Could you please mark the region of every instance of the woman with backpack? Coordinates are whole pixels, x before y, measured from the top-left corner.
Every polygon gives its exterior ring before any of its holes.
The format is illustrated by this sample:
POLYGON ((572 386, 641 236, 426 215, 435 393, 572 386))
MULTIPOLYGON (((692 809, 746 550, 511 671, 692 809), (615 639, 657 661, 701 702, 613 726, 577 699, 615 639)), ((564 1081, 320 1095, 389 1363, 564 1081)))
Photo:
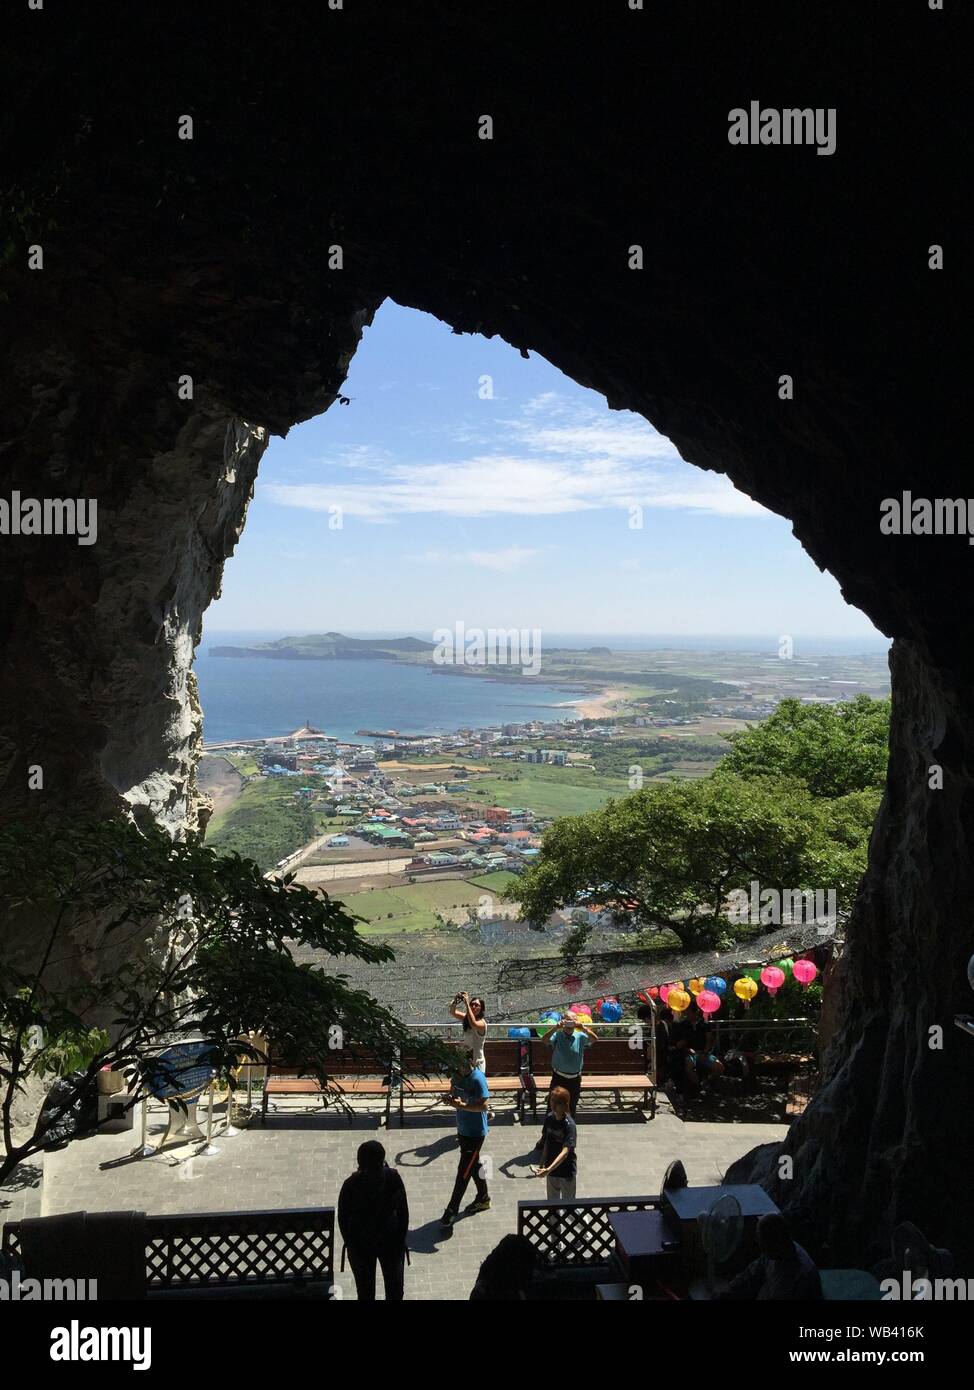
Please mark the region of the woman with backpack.
POLYGON ((338 1204, 338 1223, 355 1281, 358 1301, 376 1301, 376 1265, 381 1266, 386 1301, 403 1301, 405 1251, 409 1218, 407 1197, 401 1175, 385 1163, 385 1149, 375 1140, 362 1143, 357 1152, 358 1169, 342 1184, 338 1204))

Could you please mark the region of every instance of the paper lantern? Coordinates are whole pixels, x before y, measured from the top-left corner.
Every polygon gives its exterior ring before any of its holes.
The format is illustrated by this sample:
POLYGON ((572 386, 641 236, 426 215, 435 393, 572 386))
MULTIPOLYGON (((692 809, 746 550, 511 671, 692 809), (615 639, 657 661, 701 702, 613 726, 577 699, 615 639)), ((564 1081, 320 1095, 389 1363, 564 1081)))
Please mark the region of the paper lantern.
POLYGON ((794 978, 805 988, 817 977, 818 970, 814 962, 806 959, 800 959, 794 962, 793 971, 794 978))
POLYGON ((606 1023, 617 1023, 622 1019, 623 1011, 621 1006, 617 1000, 613 999, 608 999, 603 1001, 599 1010, 600 1016, 606 1023))
POLYGON ((782 986, 785 981, 785 976, 783 971, 777 966, 767 966, 762 969, 760 977, 762 982, 768 990, 773 998, 776 994, 778 989, 782 986))
POLYGON ((558 1010, 550 1009, 542 1012, 539 1016, 539 1021, 546 1022, 557 1023, 561 1021, 562 1014, 558 1010))
POLYGON ((721 998, 716 992, 706 989, 700 992, 697 997, 697 1004, 701 1011, 708 1017, 717 1011, 721 1006, 721 998))
POLYGON ((530 1038, 530 1029, 526 1027, 512 1027, 508 1029, 508 1039, 526 1040, 530 1038))
POLYGON ((746 1008, 758 992, 758 986, 750 976, 743 976, 734 982, 733 990, 738 999, 742 1001, 746 1008))
POLYGON ((706 978, 705 985, 706 990, 714 993, 721 997, 725 994, 727 987, 726 981, 720 976, 712 975, 706 978))
POLYGON ((664 1005, 668 1005, 668 999, 670 991, 672 987, 668 984, 666 984, 658 989, 658 996, 664 1005))
POLYGON ((689 981, 689 990, 694 996, 698 995, 704 988, 704 980, 700 978, 694 978, 689 981))
POLYGON ((676 1014, 681 1014, 688 1008, 691 1002, 691 996, 684 990, 677 988, 671 988, 666 1001, 669 1008, 676 1014))
POLYGON ((790 956, 777 962, 778 967, 783 971, 786 981, 792 978, 794 966, 794 961, 790 956))

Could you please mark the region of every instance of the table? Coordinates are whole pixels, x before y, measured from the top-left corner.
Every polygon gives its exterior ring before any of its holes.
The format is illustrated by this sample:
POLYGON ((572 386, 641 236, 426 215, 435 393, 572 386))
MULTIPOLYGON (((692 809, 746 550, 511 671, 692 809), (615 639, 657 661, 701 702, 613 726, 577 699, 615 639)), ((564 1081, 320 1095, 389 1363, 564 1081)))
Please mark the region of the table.
POLYGON ((721 1267, 724 1273, 734 1273, 745 1267, 757 1254, 756 1225, 761 1216, 778 1212, 777 1206, 763 1189, 755 1184, 717 1185, 665 1189, 661 1196, 661 1208, 669 1219, 672 1229, 678 1233, 681 1248, 688 1270, 704 1272, 705 1260, 700 1240, 699 1217, 708 1211, 719 1198, 729 1196, 736 1198, 744 1221, 743 1239, 734 1257, 721 1267))
POLYGON ((677 1237, 661 1210, 638 1211, 609 1213, 608 1219, 616 1240, 616 1252, 626 1277, 630 1283, 649 1284, 659 1279, 679 1277, 681 1263, 677 1237))

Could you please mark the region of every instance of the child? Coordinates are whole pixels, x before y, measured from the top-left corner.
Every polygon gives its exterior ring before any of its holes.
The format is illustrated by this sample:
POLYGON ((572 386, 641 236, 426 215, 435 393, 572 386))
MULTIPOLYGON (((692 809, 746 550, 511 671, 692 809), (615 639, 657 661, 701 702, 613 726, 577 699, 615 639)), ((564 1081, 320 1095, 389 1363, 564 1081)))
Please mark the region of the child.
POLYGON ((571 1098, 566 1088, 554 1087, 549 1096, 551 1108, 545 1119, 542 1134, 542 1164, 534 1169, 535 1175, 546 1179, 546 1194, 549 1201, 570 1200, 575 1198, 577 1169, 576 1152, 577 1126, 570 1113, 571 1098))

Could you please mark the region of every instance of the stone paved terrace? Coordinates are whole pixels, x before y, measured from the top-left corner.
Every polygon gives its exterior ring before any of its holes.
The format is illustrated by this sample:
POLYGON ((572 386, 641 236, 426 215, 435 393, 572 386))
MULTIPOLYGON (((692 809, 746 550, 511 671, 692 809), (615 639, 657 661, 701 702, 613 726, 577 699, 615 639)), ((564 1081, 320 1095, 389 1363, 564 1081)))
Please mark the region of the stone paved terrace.
MULTIPOLYGON (((490 1212, 461 1219, 446 1235, 438 1224, 456 1173, 455 1120, 449 1111, 408 1110, 405 1128, 382 1129, 380 1113, 357 1103, 353 1122, 336 1112, 307 1114, 298 1103, 284 1102, 263 1129, 257 1122, 233 1137, 216 1137, 216 1156, 193 1156, 200 1145, 169 1148, 166 1153, 125 1163, 141 1139, 137 1113, 135 1130, 80 1140, 45 1159, 40 1205, 42 1215, 75 1210, 136 1209, 152 1213, 335 1205, 341 1181, 354 1169, 356 1147, 367 1138, 378 1138, 404 1179, 409 1197, 411 1266, 406 1273, 406 1299, 466 1300, 482 1259, 503 1235, 516 1230, 516 1202, 528 1198, 544 1199, 544 1183, 529 1175, 539 1125, 515 1123, 508 1108, 500 1108, 487 1140, 492 1206, 490 1212)), ((679 1119, 663 1095, 653 1120, 636 1111, 590 1110, 579 1114, 579 1197, 657 1193, 667 1164, 681 1157, 692 1185, 718 1182, 729 1164, 755 1145, 783 1138, 787 1126, 768 1123, 716 1123, 679 1119)), ((165 1125, 162 1107, 149 1112, 149 1141, 157 1141, 165 1125)), ((348 1272, 337 1276, 344 1297, 354 1298, 354 1284, 348 1272)), ((16 1219, 18 1202, 0 1212, 0 1219, 16 1219)), ((472 1183, 464 1202, 474 1200, 472 1183)))

